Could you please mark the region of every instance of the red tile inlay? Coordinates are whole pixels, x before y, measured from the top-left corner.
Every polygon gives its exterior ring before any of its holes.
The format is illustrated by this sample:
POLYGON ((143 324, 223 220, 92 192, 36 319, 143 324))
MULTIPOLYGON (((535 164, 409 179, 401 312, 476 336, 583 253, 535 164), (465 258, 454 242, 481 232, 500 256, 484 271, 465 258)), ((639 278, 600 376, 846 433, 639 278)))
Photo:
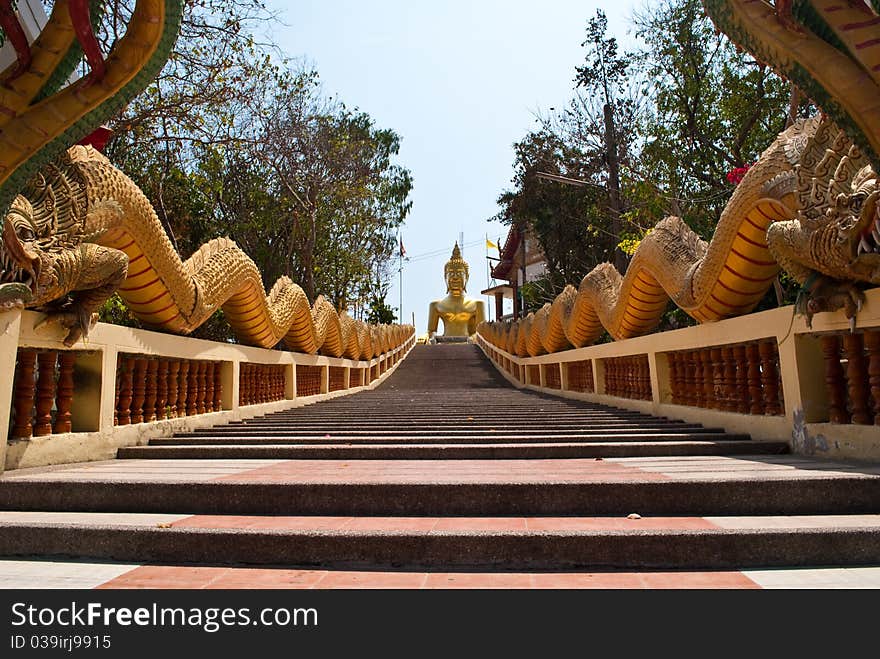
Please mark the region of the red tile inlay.
POLYGON ((215 481, 257 482, 266 483, 350 483, 354 484, 383 483, 409 484, 414 483, 537 483, 550 482, 587 483, 601 481, 659 481, 670 480, 666 475, 611 461, 588 459, 538 459, 534 460, 377 460, 351 461, 329 460, 290 460, 242 472, 216 477, 215 481))
POLYGON ((302 570, 277 568, 142 566, 101 585, 100 589, 123 589, 130 588, 165 589, 175 588, 188 589, 218 588, 229 589, 265 589, 272 588, 293 589, 372 588, 410 589, 417 588, 450 589, 458 588, 477 589, 496 588, 585 589, 758 589, 759 585, 741 573, 733 571, 679 572, 576 572, 544 573, 510 572, 432 572, 410 571, 302 570))

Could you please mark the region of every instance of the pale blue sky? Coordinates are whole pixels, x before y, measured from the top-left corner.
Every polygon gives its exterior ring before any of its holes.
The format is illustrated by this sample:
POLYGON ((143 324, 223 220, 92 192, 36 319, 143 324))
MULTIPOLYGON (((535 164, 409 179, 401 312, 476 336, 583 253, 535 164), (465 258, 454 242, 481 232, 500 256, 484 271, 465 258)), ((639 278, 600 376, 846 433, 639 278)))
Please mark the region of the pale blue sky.
MULTIPOLYGON (((506 226, 486 220, 497 213, 496 197, 511 184, 514 145, 535 123, 535 112, 563 106, 571 96, 575 67, 583 61, 585 25, 600 6, 609 17, 609 31, 623 43, 631 39, 629 19, 635 0, 608 2, 561 0, 450 0, 429 3, 422 0, 302 0, 295 3, 270 0, 270 5, 282 11, 283 27, 274 29, 271 36, 288 56, 303 57, 319 70, 325 92, 369 113, 380 127, 394 129, 403 139, 398 163, 410 168, 414 178, 413 209, 401 231, 409 262, 403 268, 403 322, 412 322, 413 312, 418 334, 426 331, 428 302, 446 294, 442 268, 461 232, 465 238, 464 256, 470 266, 469 295, 476 296, 487 286, 485 235, 494 241, 506 235, 506 226), (437 256, 418 258, 441 250, 437 256)), ((400 306, 399 277, 394 275, 387 299, 392 308, 400 306)))

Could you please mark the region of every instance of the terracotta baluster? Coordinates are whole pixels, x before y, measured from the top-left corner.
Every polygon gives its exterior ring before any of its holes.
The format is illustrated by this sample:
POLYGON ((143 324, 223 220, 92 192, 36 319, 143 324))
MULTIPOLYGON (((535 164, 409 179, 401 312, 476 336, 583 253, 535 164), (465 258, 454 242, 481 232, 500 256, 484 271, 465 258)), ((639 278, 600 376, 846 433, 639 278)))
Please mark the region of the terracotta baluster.
POLYGON ((853 424, 871 424, 873 420, 869 413, 869 397, 868 372, 863 349, 863 341, 862 334, 854 334, 850 333, 843 336, 843 344, 848 363, 846 371, 847 385, 851 410, 851 419, 853 424))
POLYGON ((735 387, 735 363, 733 357, 732 346, 725 346, 718 349, 719 355, 719 369, 717 385, 718 397, 718 409, 725 411, 735 411, 736 407, 734 385, 735 387))
POLYGON ((177 417, 185 417, 187 414, 187 404, 190 397, 189 386, 189 376, 190 364, 188 360, 181 360, 178 375, 178 384, 177 417))
POLYGON ((643 400, 651 400, 652 396, 650 377, 650 371, 647 356, 639 357, 639 375, 641 384, 640 385, 640 398, 643 400))
POLYGON ((702 364, 700 356, 700 351, 695 350, 690 352, 691 356, 692 387, 693 407, 704 407, 704 398, 703 375, 702 364))
POLYGON ((134 363, 132 386, 131 417, 131 423, 142 423, 144 420, 143 411, 143 407, 145 399, 146 383, 147 359, 141 357, 133 359, 134 363))
POLYGON ((155 359, 149 359, 147 363, 145 389, 145 394, 143 406, 143 421, 148 422, 156 421, 156 404, 158 385, 158 361, 155 359))
POLYGON ((760 351, 757 343, 749 343, 746 348, 746 353, 748 364, 747 378, 748 376, 749 397, 751 402, 749 413, 753 415, 763 415, 765 410, 765 402, 762 384, 761 364, 760 351))
POLYGON ((765 414, 770 415, 779 415, 782 411, 779 404, 779 389, 778 354, 775 341, 766 341, 759 344, 759 352, 761 363, 761 378, 765 407, 765 414))
POLYGON ((197 371, 197 384, 198 388, 197 403, 197 414, 203 414, 206 412, 206 407, 205 402, 207 393, 206 370, 207 365, 205 361, 201 360, 197 362, 198 366, 197 371))
POLYGON ((750 410, 749 403, 749 394, 748 363, 746 355, 746 346, 743 344, 738 344, 733 347, 734 360, 736 365, 735 388, 735 411, 744 414, 748 414, 750 410))
POLYGON ((868 372, 870 389, 873 403, 874 419, 874 425, 880 425, 880 331, 876 330, 871 330, 864 333, 864 342, 868 357, 868 372))
POLYGON ((169 363, 167 359, 157 359, 157 369, 156 402, 155 411, 157 420, 167 419, 168 413, 167 405, 168 401, 168 371, 169 363))
POLYGON ((117 408, 118 425, 127 425, 131 423, 131 407, 133 388, 133 378, 134 362, 133 358, 120 355, 118 357, 119 391, 117 408))
POLYGON ((214 373, 215 369, 215 362, 205 362, 205 406, 206 412, 214 412, 214 385, 215 377, 214 373))
POLYGON ((76 358, 76 353, 72 351, 61 351, 60 356, 59 376, 56 403, 56 415, 54 433, 64 433, 71 432, 72 426, 71 411, 74 393, 74 369, 76 358))
POLYGON ((12 438, 22 438, 31 437, 33 433, 32 419, 36 389, 35 374, 36 350, 27 348, 17 350, 17 371, 15 379, 13 407, 14 411, 14 423, 11 433, 12 438))
POLYGON ((194 360, 190 360, 187 376, 187 387, 186 416, 192 416, 197 414, 198 384, 198 362, 194 360))
POLYGON ((177 403, 180 396, 180 388, 179 375, 181 364, 180 360, 175 359, 168 362, 168 417, 173 419, 178 417, 178 407, 177 403))
POLYGON ((33 431, 34 436, 44 436, 52 434, 52 407, 54 403, 56 391, 56 375, 57 351, 39 351, 37 355, 38 367, 38 373, 36 391, 35 416, 33 431))
POLYGON ((705 348, 700 351, 700 358, 702 369, 703 403, 703 408, 712 408, 715 404, 714 400, 715 395, 711 349, 705 348))
POLYGON ((118 362, 116 371, 114 389, 113 426, 119 425, 119 400, 121 383, 120 380, 120 370, 118 362))
POLYGON ((216 362, 214 372, 214 411, 222 411, 222 396, 223 392, 222 385, 222 362, 216 362))
POLYGON ((681 392, 679 377, 678 353, 674 352, 670 352, 666 354, 668 366, 669 386, 672 404, 680 404, 681 392))
POLYGON ((712 382, 711 395, 709 396, 708 407, 719 410, 723 408, 723 379, 724 367, 722 355, 722 349, 719 347, 713 347, 706 350, 709 356, 711 367, 711 376, 712 382))

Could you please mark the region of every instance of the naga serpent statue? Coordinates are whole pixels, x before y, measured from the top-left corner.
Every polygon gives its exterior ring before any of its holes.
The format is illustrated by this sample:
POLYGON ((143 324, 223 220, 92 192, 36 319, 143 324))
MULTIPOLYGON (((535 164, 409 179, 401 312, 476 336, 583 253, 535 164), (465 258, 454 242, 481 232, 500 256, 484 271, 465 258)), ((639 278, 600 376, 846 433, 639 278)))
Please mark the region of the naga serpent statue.
POLYGON ((606 331, 615 341, 645 334, 655 330, 670 300, 701 324, 751 312, 757 305, 782 267, 803 286, 796 310, 806 316, 808 325, 816 312, 842 309, 852 321, 863 300, 860 284, 880 284, 880 185, 877 174, 880 167, 880 15, 861 0, 777 0, 775 6, 759 0, 704 0, 705 8, 718 28, 807 93, 823 111, 823 116, 798 121, 781 133, 743 177, 722 213, 711 242, 702 241, 679 217, 666 217, 640 242, 624 277, 609 263, 601 264, 585 276, 578 289, 568 285, 553 303, 517 322, 483 323, 479 331, 488 341, 518 356, 543 354, 593 344, 606 331))
POLYGON ((150 202, 135 184, 99 152, 88 146, 67 147, 90 132, 153 79, 167 58, 178 30, 182 2, 138 1, 126 34, 104 62, 91 29, 89 6, 84 0, 59 1, 38 40, 30 47, 9 10, 9 0, 0 0, 0 24, 16 48, 19 60, 2 74, 5 85, 0 88, 0 206, 5 216, 0 254, 0 307, 24 305, 48 312, 45 322, 58 322, 69 331, 64 343, 71 346, 88 332, 96 311, 116 290, 137 318, 151 328, 185 334, 197 328, 221 307, 240 342, 270 348, 283 340, 291 350, 366 360, 401 345, 414 331, 409 326, 371 326, 339 313, 321 296, 311 307, 302 289, 285 276, 279 279, 267 296, 256 264, 231 240, 222 237, 206 243, 184 263, 173 248, 150 202), (81 46, 93 73, 61 91, 55 90, 79 58, 81 46))

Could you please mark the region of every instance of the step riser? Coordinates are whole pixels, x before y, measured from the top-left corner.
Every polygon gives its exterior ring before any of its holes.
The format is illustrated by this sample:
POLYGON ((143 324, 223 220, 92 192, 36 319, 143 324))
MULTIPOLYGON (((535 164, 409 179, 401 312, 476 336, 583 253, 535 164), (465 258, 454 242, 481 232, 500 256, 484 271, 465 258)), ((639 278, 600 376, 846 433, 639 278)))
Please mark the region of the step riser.
POLYGON ((545 434, 556 431, 562 434, 583 434, 592 435, 600 432, 619 433, 646 432, 653 431, 684 432, 706 434, 721 434, 720 430, 701 428, 697 426, 682 426, 653 424, 625 425, 616 426, 604 425, 596 426, 592 425, 558 426, 551 424, 539 427, 495 426, 451 427, 441 425, 412 428, 401 425, 391 429, 386 428, 376 429, 358 424, 342 424, 334 426, 299 426, 273 425, 205 429, 195 432, 181 433, 177 436, 228 435, 232 436, 275 435, 312 435, 322 433, 383 436, 404 434, 413 436, 447 434, 503 433, 520 435, 545 434))
POLYGON ((588 568, 669 569, 698 568, 710 569, 783 566, 794 564, 823 565, 868 565, 880 563, 880 531, 874 529, 728 532, 724 531, 615 533, 471 534, 329 534, 235 531, 193 529, 50 527, 22 525, 0 525, 0 556, 71 556, 107 560, 171 563, 229 564, 233 563, 294 566, 353 567, 395 566, 548 570, 588 568))
POLYGON ((736 441, 751 441, 748 435, 671 434, 667 435, 653 434, 621 435, 573 436, 568 435, 526 436, 511 437, 497 434, 482 436, 435 436, 430 438, 401 436, 376 438, 308 436, 295 438, 286 436, 270 437, 182 437, 158 438, 150 441, 151 446, 248 445, 293 445, 310 444, 323 445, 354 444, 373 445, 411 443, 416 444, 467 444, 484 443, 488 444, 511 443, 572 443, 585 444, 615 442, 648 442, 717 441, 721 442, 736 441))
POLYGON ((690 516, 834 514, 843 511, 852 514, 875 514, 880 512, 880 480, 825 478, 808 480, 685 482, 680 481, 571 483, 437 484, 318 484, 215 481, 204 483, 105 482, 0 481, 0 500, 5 510, 44 511, 140 512, 203 514, 371 516, 430 515, 500 516, 597 515, 686 515, 690 516))
POLYGON ((548 459, 612 457, 653 457, 660 456, 778 454, 789 453, 788 445, 783 443, 731 442, 722 443, 688 444, 683 445, 654 443, 650 444, 598 446, 583 445, 550 447, 532 446, 502 447, 492 446, 478 447, 434 446, 392 447, 356 447, 338 446, 330 448, 236 446, 220 447, 191 447, 163 446, 121 448, 116 456, 121 459, 342 459, 350 460, 391 459, 548 459))

